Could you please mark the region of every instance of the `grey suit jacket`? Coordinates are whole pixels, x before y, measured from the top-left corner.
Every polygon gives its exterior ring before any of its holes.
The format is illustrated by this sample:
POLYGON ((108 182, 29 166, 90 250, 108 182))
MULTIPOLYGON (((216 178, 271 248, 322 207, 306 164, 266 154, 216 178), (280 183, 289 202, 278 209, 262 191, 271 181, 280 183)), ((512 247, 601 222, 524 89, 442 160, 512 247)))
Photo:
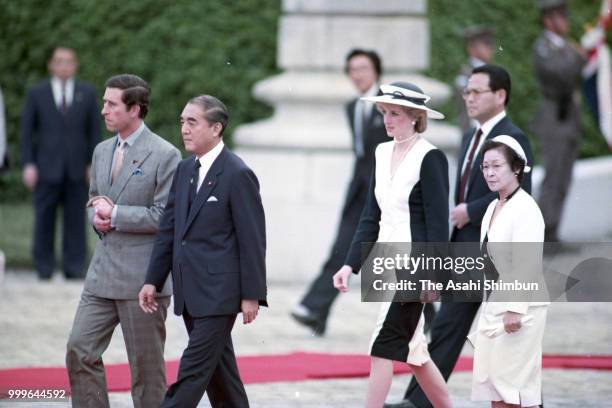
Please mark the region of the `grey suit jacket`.
MULTIPOLYGON (((114 299, 136 299, 145 279, 146 272, 159 222, 166 203, 174 172, 181 157, 180 152, 172 145, 145 127, 142 133, 125 153, 123 165, 116 181, 111 186, 110 175, 114 149, 117 143, 117 136, 98 144, 93 153, 91 182, 89 194, 90 198, 101 195, 107 196, 118 206, 114 229, 105 234, 101 234, 89 267, 84 289, 100 297, 114 299)), ((166 282, 164 289, 159 295, 168 297, 172 292, 170 283, 166 282)), ((93 211, 90 207, 87 214, 91 223, 93 219, 93 211)))

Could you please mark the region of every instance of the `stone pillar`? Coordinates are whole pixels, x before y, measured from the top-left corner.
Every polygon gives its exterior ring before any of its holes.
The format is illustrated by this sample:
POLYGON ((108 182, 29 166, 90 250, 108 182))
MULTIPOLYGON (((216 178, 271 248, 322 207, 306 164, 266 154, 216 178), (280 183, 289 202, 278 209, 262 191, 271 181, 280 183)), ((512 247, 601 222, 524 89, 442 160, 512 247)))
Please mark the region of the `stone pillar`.
MULTIPOLYGON (((268 272, 270 281, 310 281, 319 271, 331 248, 352 168, 351 137, 344 104, 357 95, 343 72, 344 60, 350 49, 357 47, 376 50, 381 57, 385 74, 382 82, 404 80, 416 83, 431 97, 434 106, 448 99, 451 90, 446 85, 416 73, 429 65, 429 29, 426 14, 426 0, 394 0, 382 2, 370 0, 284 0, 282 17, 279 26, 277 60, 283 73, 256 83, 253 93, 257 98, 274 106, 274 114, 271 118, 241 126, 233 133, 238 152, 259 176, 267 221, 268 249, 268 272)), ((442 122, 430 121, 425 137, 447 152, 453 153, 460 141, 459 129, 442 122)))

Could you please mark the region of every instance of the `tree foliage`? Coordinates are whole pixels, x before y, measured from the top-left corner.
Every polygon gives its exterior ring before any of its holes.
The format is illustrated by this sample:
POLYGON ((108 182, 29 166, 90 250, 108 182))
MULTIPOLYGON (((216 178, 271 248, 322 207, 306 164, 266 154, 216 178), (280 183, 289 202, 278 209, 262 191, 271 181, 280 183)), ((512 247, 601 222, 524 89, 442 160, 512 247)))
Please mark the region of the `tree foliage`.
POLYGON ((20 182, 18 141, 19 137, 19 118, 27 87, 48 76, 46 64, 50 50, 57 45, 67 45, 77 50, 80 63, 79 77, 93 83, 101 98, 105 79, 119 73, 134 73, 148 81, 152 89, 152 101, 147 123, 153 130, 178 146, 182 146, 178 122, 180 112, 189 98, 204 93, 215 95, 226 103, 230 112, 229 137, 237 124, 254 121, 270 114, 272 110, 251 96, 252 84, 276 72, 276 39, 281 0, 235 0, 231 1, 147 0, 136 1, 96 0, 0 0, 0 83, 5 99, 8 133, 13 169, 0 180, 0 200, 5 201, 23 199, 25 194, 20 182))
MULTIPOLYGON (((427 74, 449 84, 453 83, 461 65, 465 63, 466 55, 464 42, 459 35, 465 27, 483 24, 493 26, 496 30, 496 51, 493 62, 507 68, 512 78, 512 92, 508 112, 516 123, 529 134, 537 153, 539 145, 537 138, 530 130, 530 124, 535 114, 540 96, 536 81, 532 64, 532 46, 541 30, 536 0, 471 0, 467 1, 445 0, 428 0, 429 13, 431 60, 427 74)), ((573 0, 568 3, 571 28, 571 38, 578 42, 588 24, 594 25, 597 21, 601 0, 573 0)), ((593 119, 583 102, 583 113, 584 139, 581 150, 581 157, 590 157, 608 153, 608 148, 593 119)), ((451 118, 455 117, 454 103, 450 102, 441 108, 451 118)))

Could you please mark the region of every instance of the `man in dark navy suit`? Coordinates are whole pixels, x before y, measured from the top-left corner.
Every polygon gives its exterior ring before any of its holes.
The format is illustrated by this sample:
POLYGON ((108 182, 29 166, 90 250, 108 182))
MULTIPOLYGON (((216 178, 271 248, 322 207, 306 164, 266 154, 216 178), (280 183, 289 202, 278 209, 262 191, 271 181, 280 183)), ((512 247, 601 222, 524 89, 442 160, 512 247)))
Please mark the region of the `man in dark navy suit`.
MULTIPOLYGON (((501 66, 487 64, 473 69, 463 95, 469 117, 478 123, 478 127, 469 131, 464 134, 458 163, 455 193, 455 206, 451 211, 451 220, 454 226, 451 235, 451 242, 466 243, 474 243, 474 247, 469 246, 457 246, 457 250, 470 252, 467 256, 479 256, 479 249, 481 222, 488 205, 497 197, 496 193, 490 191, 480 168, 482 157, 479 152, 485 141, 500 135, 509 135, 517 140, 525 152, 529 163, 533 163, 533 154, 530 142, 524 132, 513 123, 507 115, 505 109, 510 99, 511 89, 511 79, 509 73, 501 66)), ((433 323, 428 349, 431 357, 447 382, 458 359, 473 321, 480 305, 478 296, 472 302, 462 295, 448 301, 443 301, 433 323)), ((385 408, 425 408, 433 407, 414 378, 410 382, 403 401, 397 403, 385 404, 385 408)), ((521 186, 526 192, 531 193, 531 173, 526 173, 521 186)))
POLYGON ((157 235, 145 283, 138 298, 143 310, 150 313, 156 310, 155 291, 161 291, 168 275, 172 271, 175 314, 183 316, 189 335, 189 342, 181 359, 177 381, 167 391, 162 407, 196 407, 205 391, 213 407, 248 407, 248 400, 238 372, 231 337, 231 331, 238 313, 242 312, 244 325, 250 323, 256 318, 260 304, 267 306, 266 295, 265 251, 266 245, 265 222, 258 181, 252 170, 237 156, 224 147, 222 135, 228 121, 227 109, 221 101, 209 95, 202 95, 189 100, 181 115, 181 130, 186 151, 195 154, 180 162, 175 173, 167 203, 157 235))
POLYGON ((353 48, 346 57, 345 71, 359 94, 359 97, 352 100, 346 106, 347 117, 352 131, 355 160, 352 178, 350 182, 343 207, 336 237, 329 256, 322 269, 299 304, 293 308, 291 315, 297 322, 312 329, 314 334, 321 336, 325 332, 330 309, 339 292, 333 287, 332 277, 343 264, 359 221, 365 202, 370 180, 374 167, 374 152, 377 144, 391 140, 387 135, 382 118, 373 103, 361 101, 360 96, 376 96, 379 91, 379 81, 382 74, 382 64, 377 52, 353 48))
POLYGON ((78 66, 76 53, 72 48, 56 47, 47 65, 52 77, 32 87, 28 93, 22 115, 21 130, 21 159, 23 167, 23 181, 27 188, 34 192, 35 221, 33 251, 34 264, 40 279, 50 279, 55 267, 54 245, 56 212, 59 203, 63 204, 63 268, 66 278, 82 278, 85 272, 86 246, 85 223, 85 206, 88 196, 89 169, 94 148, 100 140, 100 123, 96 94, 92 85, 74 79, 78 66))

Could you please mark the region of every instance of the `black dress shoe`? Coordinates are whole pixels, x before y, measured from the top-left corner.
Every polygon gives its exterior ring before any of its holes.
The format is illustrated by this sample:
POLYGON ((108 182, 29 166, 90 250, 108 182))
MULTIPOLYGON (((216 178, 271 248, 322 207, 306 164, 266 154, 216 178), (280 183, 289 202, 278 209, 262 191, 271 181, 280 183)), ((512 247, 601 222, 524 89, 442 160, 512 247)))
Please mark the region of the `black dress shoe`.
POLYGON ((418 408, 417 406, 412 403, 409 399, 404 399, 400 401, 395 403, 385 403, 382 408, 418 408))
POLYGON ((325 332, 326 326, 325 322, 320 321, 318 317, 301 305, 293 309, 290 314, 293 319, 300 324, 307 327, 312 330, 313 335, 318 336, 323 336, 325 332))

